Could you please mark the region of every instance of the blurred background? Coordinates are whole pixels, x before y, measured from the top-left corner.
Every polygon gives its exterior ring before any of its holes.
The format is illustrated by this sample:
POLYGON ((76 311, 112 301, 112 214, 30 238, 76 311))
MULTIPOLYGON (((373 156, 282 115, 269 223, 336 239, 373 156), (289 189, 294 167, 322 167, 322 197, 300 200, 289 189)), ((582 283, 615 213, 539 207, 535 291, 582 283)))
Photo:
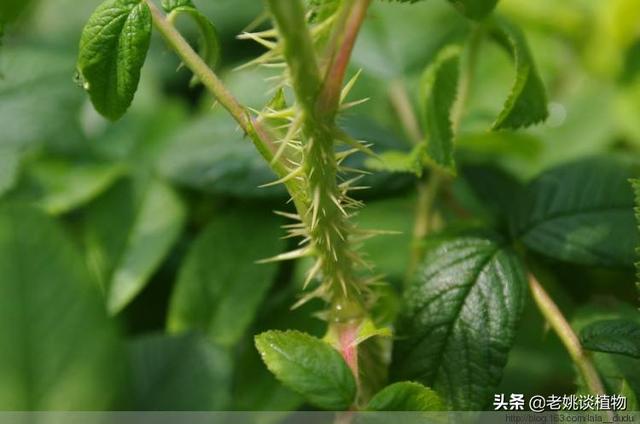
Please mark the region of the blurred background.
MULTIPOLYGON (((275 179, 236 125, 201 87, 189 88, 190 75, 155 34, 136 98, 128 114, 116 124, 105 121, 93 109, 83 90, 73 81, 79 34, 99 0, 2 0, 10 14, 0 54, 0 203, 5 211, 0 221, 0 233, 15 235, 0 238, 0 374, 0 410, 40 409, 283 410, 308 407, 269 376, 253 348, 252 335, 269 328, 297 328, 322 336, 325 324, 313 316, 323 305, 312 303, 290 312, 299 292, 304 263, 258 266, 253 261, 284 251, 278 220, 270 211, 286 209, 283 187, 257 188, 275 179)), ((509 205, 511 191, 549 167, 587 156, 611 152, 638 157, 640 146, 640 3, 636 0, 501 0, 497 11, 518 23, 524 30, 548 91, 550 116, 546 123, 524 131, 491 133, 486 130, 498 114, 516 75, 508 55, 491 43, 483 45, 458 145, 460 176, 438 202, 443 220, 472 220, 500 226, 498 206, 509 205), (479 174, 494 181, 492 188, 477 184, 479 174)), ((351 71, 364 70, 351 97, 371 99, 340 117, 341 124, 352 136, 374 143, 374 151, 411 150, 411 144, 393 108, 394 91, 403 86, 413 97, 422 71, 442 46, 465 39, 471 27, 445 0, 431 0, 408 5, 375 1, 356 48, 351 71)), ((364 251, 390 284, 379 307, 392 319, 400 307, 399 295, 407 262, 414 211, 415 177, 409 174, 378 172, 366 177, 370 189, 360 195, 368 204, 356 219, 361 226, 402 232, 368 241, 364 251)), ((223 48, 219 74, 244 104, 260 110, 273 94, 268 79, 274 72, 259 68, 234 69, 261 53, 259 45, 235 37, 264 11, 259 0, 193 0, 218 28, 223 48)), ((576 388, 570 359, 530 304, 500 391, 531 394, 570 393, 576 388)), ((561 307, 577 320, 587 307, 605 311, 634 308, 633 271, 576 268, 550 261, 548 283, 561 307)), ((638 360, 622 364, 640 388, 638 360)), ((197 42, 197 29, 182 21, 179 26, 190 40, 197 42)), ((367 167, 363 158, 354 157, 352 166, 367 167)))

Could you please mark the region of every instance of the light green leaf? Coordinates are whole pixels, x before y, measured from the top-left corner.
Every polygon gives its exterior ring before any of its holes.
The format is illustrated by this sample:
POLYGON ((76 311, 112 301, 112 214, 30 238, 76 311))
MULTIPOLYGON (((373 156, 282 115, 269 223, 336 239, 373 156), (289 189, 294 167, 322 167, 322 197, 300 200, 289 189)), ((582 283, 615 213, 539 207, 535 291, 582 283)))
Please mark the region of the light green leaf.
POLYGON ((107 318, 99 293, 94 286, 80 256, 74 249, 72 244, 53 221, 40 211, 26 207, 5 205, 0 208, 0 307, 0 410, 110 410, 119 408, 115 401, 121 398, 127 371, 125 355, 115 324, 107 318))
POLYGON ((502 238, 491 233, 478 231, 437 237, 428 242, 422 268, 406 292, 406 314, 400 321, 392 368, 397 380, 415 380, 435 389, 451 407, 457 410, 480 410, 486 406, 499 383, 523 308, 526 294, 526 280, 522 262, 502 238))
POLYGON ((77 64, 77 68, 80 80, 87 91, 96 110, 109 119, 118 120, 130 106, 139 83, 141 69, 145 61, 150 42, 152 21, 150 11, 147 5, 139 0, 107 0, 99 6, 90 18, 82 33, 77 64))
POLYGON ((516 129, 529 126, 544 121, 548 117, 547 100, 545 88, 535 64, 524 35, 517 26, 501 18, 496 18, 491 21, 490 32, 492 36, 510 55, 515 63, 516 79, 510 94, 505 103, 503 109, 493 124, 492 130, 509 129, 516 129))
POLYGON ((286 386, 302 395, 313 405, 328 410, 338 411, 347 409, 353 403, 356 393, 356 383, 352 372, 339 353, 328 343, 304 333, 296 331, 269 331, 256 336, 256 346, 269 370, 286 386))
POLYGON ((418 383, 412 382, 399 382, 388 386, 374 396, 369 402, 367 406, 367 410, 374 411, 440 411, 444 410, 444 404, 438 395, 432 390, 418 383))
POLYGON ((85 240, 89 265, 96 275, 106 293, 108 309, 113 315, 119 312, 145 287, 153 273, 162 262, 180 235, 184 223, 186 212, 182 201, 170 187, 157 179, 140 187, 133 187, 129 181, 123 181, 92 204, 87 213, 85 240))
POLYGON ((381 172, 408 173, 413 174, 417 176, 421 176, 424 168, 425 144, 420 144, 410 152, 395 150, 384 151, 375 157, 369 157, 365 159, 365 166, 371 170, 381 172))
POLYGON ((420 85, 420 100, 423 111, 428 156, 437 164, 449 172, 455 173, 454 151, 453 138, 454 137, 451 118, 451 110, 456 99, 460 62, 460 48, 451 45, 440 53, 433 64, 428 67, 423 74, 420 85))
POLYGON ((188 335, 172 336, 160 334, 139 337, 130 344, 130 353, 133 375, 133 384, 135 403, 135 409, 149 411, 200 411, 225 410, 230 400, 231 371, 232 365, 228 352, 198 335, 188 335))
MULTIPOLYGON (((199 28, 201 36, 200 45, 200 55, 210 68, 214 69, 220 58, 221 47, 217 30, 213 23, 202 13, 198 10, 191 0, 163 0, 162 5, 163 9, 168 13, 167 18, 172 24, 180 15, 184 14, 192 18, 199 28)), ((192 84, 196 84, 199 80, 195 75, 192 80, 192 84)))
POLYGON ((46 158, 34 162, 26 167, 25 173, 33 187, 35 194, 35 202, 47 212, 54 215, 58 215, 66 213, 85 205, 105 191, 119 178, 125 173, 125 167, 116 163, 82 162, 73 161, 62 159, 46 158))
POLYGON ((629 320, 616 319, 616 320, 598 321, 587 326, 581 331, 580 336, 583 346, 588 350, 626 355, 631 357, 640 358, 640 324, 629 320))
POLYGON ((186 215, 186 211, 181 199, 168 185, 159 181, 153 181, 149 187, 139 207, 136 219, 129 232, 127 243, 112 277, 108 292, 107 304, 110 312, 115 314, 122 310, 144 287, 150 278, 152 273, 160 264, 180 235, 186 215))
POLYGON ((610 157, 592 157, 558 167, 544 173, 532 182, 520 197, 512 211, 511 227, 514 235, 520 238, 528 248, 557 259, 583 265, 600 266, 632 267, 635 260, 635 249, 640 243, 640 236, 636 230, 633 211, 634 202, 633 193, 626 181, 637 174, 637 166, 624 160, 610 157))
POLYGON ((257 309, 274 280, 277 269, 276 263, 259 264, 255 261, 275 256, 283 251, 284 245, 280 240, 279 220, 269 211, 261 211, 249 208, 243 208, 218 213, 192 246, 180 270, 176 287, 171 302, 168 320, 168 329, 173 332, 197 329, 206 333, 212 340, 227 346, 236 343, 251 323, 257 309))

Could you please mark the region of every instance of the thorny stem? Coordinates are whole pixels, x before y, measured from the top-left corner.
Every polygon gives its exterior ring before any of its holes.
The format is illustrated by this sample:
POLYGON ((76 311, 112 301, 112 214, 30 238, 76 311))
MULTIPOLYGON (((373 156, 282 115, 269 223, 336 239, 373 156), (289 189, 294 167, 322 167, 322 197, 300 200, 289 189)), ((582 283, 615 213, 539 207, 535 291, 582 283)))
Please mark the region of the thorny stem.
POLYGON ((341 7, 340 16, 338 20, 332 41, 332 52, 329 56, 329 60, 322 90, 319 96, 317 106, 319 115, 333 119, 338 108, 342 86, 347 69, 356 40, 370 4, 372 0, 353 0, 344 2, 341 7))
POLYGON ((336 156, 334 139, 337 133, 335 118, 339 105, 344 78, 357 36, 371 0, 348 0, 341 3, 331 39, 324 80, 320 81, 318 64, 313 43, 309 34, 301 0, 267 0, 281 38, 293 88, 303 113, 303 131, 305 142, 302 165, 306 182, 308 209, 306 216, 301 216, 307 228, 308 236, 322 276, 321 294, 330 301, 328 334, 332 337, 337 348, 358 379, 358 350, 355 341, 361 324, 367 315, 361 293, 362 285, 354 270, 359 258, 351 243, 353 229, 348 212, 349 200, 344 189, 338 185, 339 162, 336 156))
MULTIPOLYGON (((258 151, 270 165, 277 150, 267 129, 257 120, 252 118, 248 112, 237 100, 216 75, 169 21, 166 17, 151 0, 144 0, 151 11, 153 22, 166 41, 184 63, 200 80, 207 89, 221 105, 225 108, 240 127, 250 138, 258 151)), ((277 161, 270 166, 279 178, 283 178, 290 173, 282 161, 277 161)), ((291 180, 284 183, 295 202, 300 188, 295 180, 291 180)), ((297 208, 305 208, 301 202, 296 202, 297 208)))
POLYGON ((558 307, 533 274, 529 274, 529 286, 534 299, 539 309, 546 320, 558 336, 564 345, 573 361, 576 365, 585 383, 591 392, 595 395, 605 394, 604 386, 600 377, 588 353, 584 350, 578 337, 558 307))

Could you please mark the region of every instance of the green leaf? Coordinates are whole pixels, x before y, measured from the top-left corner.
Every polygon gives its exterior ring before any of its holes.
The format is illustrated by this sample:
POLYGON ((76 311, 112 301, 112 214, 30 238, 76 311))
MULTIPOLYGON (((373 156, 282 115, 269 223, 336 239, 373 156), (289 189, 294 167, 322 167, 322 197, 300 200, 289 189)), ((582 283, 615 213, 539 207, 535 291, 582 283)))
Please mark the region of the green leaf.
POLYGON ((480 20, 489 15, 495 8, 499 0, 447 0, 453 4, 456 9, 465 16, 471 19, 480 20))
POLYGON ((640 358, 640 323, 619 319, 615 320, 599 321, 587 326, 581 331, 580 336, 583 346, 587 349, 594 351, 620 354, 640 358))
POLYGON ((0 145, 0 198, 8 191, 13 188, 17 181, 18 171, 20 166, 21 154, 15 147, 0 145))
POLYGON ((423 267, 406 292, 406 315, 400 320, 392 367, 397 380, 414 380, 433 388, 444 398, 449 406, 458 410, 479 410, 486 406, 499 383, 523 308, 526 294, 526 280, 522 262, 502 238, 492 233, 477 231, 436 237, 427 243, 423 267))
POLYGON ((304 333, 296 331, 268 331, 255 337, 256 346, 269 370, 286 386, 304 396, 308 402, 320 408, 336 411, 345 410, 353 403, 356 393, 356 383, 352 372, 339 353, 328 343, 304 333))
POLYGON ((22 150, 39 147, 53 148, 57 151, 75 149, 87 145, 78 119, 84 99, 84 94, 70 82, 70 76, 73 72, 73 55, 49 48, 35 48, 24 46, 17 48, 7 46, 2 48, 2 60, 1 69, 3 77, 0 81, 0 128, 2 128, 2 145, 9 147, 18 148, 22 150))
MULTIPOLYGON (((497 4, 498 0, 448 0, 461 14, 468 18, 476 20, 481 20, 492 12, 497 4)), ((403 3, 415 3, 420 0, 394 0, 403 3)))
POLYGON ((369 402, 366 409, 372 411, 440 411, 444 410, 444 404, 438 395, 432 390, 418 383, 412 382, 400 382, 388 386, 374 396, 369 402))
POLYGON ((365 161, 365 166, 371 170, 380 172, 409 173, 421 177, 424 167, 423 161, 426 150, 424 144, 420 144, 410 152, 395 150, 385 151, 374 157, 368 157, 365 161))
POLYGON ((0 318, 0 410, 109 410, 118 408, 116 401, 121 398, 127 371, 124 352, 115 323, 109 320, 105 314, 100 295, 91 280, 80 256, 56 224, 40 211, 29 207, 6 205, 0 206, 0 318))
POLYGON ((205 332, 213 340, 226 346, 235 344, 251 323, 257 309, 274 280, 277 270, 276 263, 259 264, 255 261, 275 256, 283 251, 284 245, 278 239, 280 235, 279 220, 271 213, 248 208, 219 212, 192 246, 180 270, 176 287, 171 302, 168 320, 168 329, 174 332, 196 329, 205 332))
POLYGON ((145 61, 150 42, 152 23, 151 13, 147 5, 139 0, 107 0, 99 6, 90 18, 82 33, 77 64, 78 73, 84 87, 88 92, 92 102, 97 111, 109 119, 114 121, 120 118, 130 106, 139 83, 141 69, 145 61))
POLYGON ((117 185, 94 203, 87 211, 85 239, 88 261, 106 293, 108 310, 113 314, 120 312, 145 287, 153 273, 162 262, 180 235, 185 219, 186 211, 181 199, 168 185, 158 180, 154 180, 142 187, 133 187, 129 180, 117 185))
POLYGON ((160 334, 140 337, 134 340, 129 347, 133 374, 133 383, 135 402, 135 409, 149 411, 200 411, 225 410, 230 400, 231 371, 232 365, 228 352, 197 335, 188 335, 172 336, 160 334))
POLYGON ((640 243, 633 212, 634 200, 632 191, 627 183, 628 179, 637 174, 636 165, 623 160, 610 157, 592 157, 558 167, 544 173, 532 182, 522 194, 513 209, 511 223, 513 233, 522 240, 528 248, 557 259, 588 266, 603 266, 632 267, 635 259, 635 249, 640 243))
MULTIPOLYGON (((640 179, 631 180, 633 191, 634 189, 635 205, 635 209, 634 207, 636 221, 637 221, 638 230, 640 233, 640 179)), ((635 263, 637 274, 636 272, 638 280, 636 284, 640 292, 640 259, 635 263)), ((636 258, 640 257, 640 243, 636 248, 636 258)))
POLYGON ((456 99, 460 62, 460 49, 454 45, 446 48, 439 54, 434 63, 427 68, 423 74, 420 85, 420 100, 423 110, 428 155, 435 163, 451 173, 455 173, 454 151, 453 138, 454 137, 451 118, 451 110, 456 99))
POLYGON ((255 198, 286 197, 286 192, 282 185, 260 188, 259 186, 275 181, 277 177, 269 168, 251 143, 244 139, 242 133, 237 130, 237 124, 223 114, 215 113, 195 120, 170 136, 166 147, 161 154, 157 165, 160 173, 171 181, 179 185, 216 194, 229 195, 242 198, 255 198))
POLYGON ((524 35, 517 26, 501 18, 494 18, 490 27, 490 33, 494 40, 509 53, 515 63, 516 79, 514 84, 501 112, 493 124, 492 130, 509 129, 516 129, 529 126, 544 121, 548 117, 547 100, 544 84, 538 72, 524 35))
POLYGON ((33 194, 35 203, 51 214, 56 215, 67 213, 88 203, 108 189, 119 178, 124 174, 125 168, 121 164, 71 160, 46 157, 26 166, 25 173, 30 185, 30 190, 33 194))
MULTIPOLYGON (((214 70, 220 58, 221 47, 217 30, 213 23, 202 13, 198 10, 191 0, 163 0, 162 7, 168 15, 167 18, 172 24, 182 14, 189 16, 197 25, 200 31, 201 36, 199 53, 203 60, 214 70)), ((192 84, 196 84, 198 79, 195 75, 192 80, 192 84)))

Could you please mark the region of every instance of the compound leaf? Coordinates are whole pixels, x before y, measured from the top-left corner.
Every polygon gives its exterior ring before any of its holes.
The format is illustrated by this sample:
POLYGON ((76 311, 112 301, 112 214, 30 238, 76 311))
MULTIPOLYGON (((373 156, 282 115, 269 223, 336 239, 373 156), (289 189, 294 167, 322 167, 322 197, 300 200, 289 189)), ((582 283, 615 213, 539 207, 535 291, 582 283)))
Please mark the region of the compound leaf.
POLYGON ((444 408, 444 404, 436 392, 418 383, 412 382, 400 382, 389 385, 375 395, 369 402, 367 406, 367 410, 372 411, 442 411, 444 408))
POLYGON ((439 54, 434 63, 427 68, 423 74, 420 86, 420 94, 427 141, 427 154, 435 163, 451 173, 455 173, 453 134, 451 118, 451 109, 456 99, 460 60, 460 50, 456 47, 450 47, 445 49, 439 54))
POLYGON ((400 320, 392 367, 396 379, 414 380, 433 388, 443 397, 449 406, 458 410, 479 410, 484 407, 499 383, 523 308, 526 294, 526 281, 523 266, 518 257, 502 238, 489 232, 474 231, 440 236, 428 242, 422 269, 406 291, 406 313, 400 320))
POLYGON ((632 267, 635 260, 635 249, 640 243, 633 212, 634 202, 633 193, 627 182, 637 172, 633 164, 611 157, 592 157, 558 167, 544 173, 532 182, 524 192, 517 203, 511 218, 512 231, 531 249, 554 258, 582 265, 616 267, 632 267))
POLYGON ((312 404, 323 409, 337 411, 347 409, 353 402, 356 392, 356 383, 352 372, 337 350, 326 342, 301 332, 295 331, 268 331, 255 337, 256 346, 269 370, 286 386, 302 395, 312 404))
POLYGON ((582 330, 580 336, 583 346, 587 349, 594 351, 620 354, 640 358, 640 324, 629 320, 618 319, 616 320, 598 321, 589 325, 582 330))
POLYGON ((490 32, 494 40, 509 53, 515 63, 516 79, 514 84, 501 112, 493 124, 492 130, 509 129, 515 129, 528 126, 544 121, 548 117, 547 100, 544 84, 538 72, 524 35, 517 26, 501 18, 494 18, 490 27, 490 32))
POLYGON ((152 22, 150 10, 147 5, 139 0, 108 0, 99 6, 90 18, 82 33, 77 64, 78 76, 97 111, 110 120, 117 120, 124 114, 131 104, 139 82, 141 69, 145 61, 150 42, 152 22))

